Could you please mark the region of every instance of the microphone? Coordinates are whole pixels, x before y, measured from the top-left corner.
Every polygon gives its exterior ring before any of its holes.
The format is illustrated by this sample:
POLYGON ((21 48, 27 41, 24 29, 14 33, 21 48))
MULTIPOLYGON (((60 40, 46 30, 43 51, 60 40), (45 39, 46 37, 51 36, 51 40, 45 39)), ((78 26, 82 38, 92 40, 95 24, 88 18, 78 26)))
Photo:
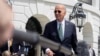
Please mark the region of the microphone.
POLYGON ((33 45, 36 45, 39 41, 39 34, 38 34, 35 32, 27 32, 16 30, 14 30, 13 34, 14 32, 13 36, 15 40, 28 42, 29 43, 33 45))

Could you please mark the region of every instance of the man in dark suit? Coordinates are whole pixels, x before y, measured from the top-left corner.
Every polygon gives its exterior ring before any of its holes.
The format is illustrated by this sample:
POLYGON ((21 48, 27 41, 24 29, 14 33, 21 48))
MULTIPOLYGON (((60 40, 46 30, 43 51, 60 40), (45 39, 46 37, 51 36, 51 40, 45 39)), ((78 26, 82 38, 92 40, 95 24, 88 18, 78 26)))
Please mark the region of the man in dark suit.
MULTIPOLYGON (((55 42, 59 43, 69 49, 72 50, 72 47, 75 53, 76 55, 77 53, 77 42, 76 29, 74 24, 70 22, 66 21, 64 17, 66 13, 66 9, 64 5, 60 4, 58 4, 55 8, 54 15, 55 13, 56 20, 53 21, 48 23, 45 28, 44 33, 43 35, 47 38, 55 42)), ((49 56, 70 56, 68 55, 64 55, 64 54, 57 51, 54 51, 49 48, 46 49, 46 54, 49 56)))

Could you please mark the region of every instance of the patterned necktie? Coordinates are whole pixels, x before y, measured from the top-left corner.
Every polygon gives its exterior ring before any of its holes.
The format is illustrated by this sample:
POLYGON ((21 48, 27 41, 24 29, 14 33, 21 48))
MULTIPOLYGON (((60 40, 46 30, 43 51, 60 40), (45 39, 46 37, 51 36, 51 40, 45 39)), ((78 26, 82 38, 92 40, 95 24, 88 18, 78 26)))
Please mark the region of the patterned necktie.
POLYGON ((63 39, 63 36, 62 25, 63 24, 59 23, 59 27, 58 30, 59 36, 62 42, 63 39))

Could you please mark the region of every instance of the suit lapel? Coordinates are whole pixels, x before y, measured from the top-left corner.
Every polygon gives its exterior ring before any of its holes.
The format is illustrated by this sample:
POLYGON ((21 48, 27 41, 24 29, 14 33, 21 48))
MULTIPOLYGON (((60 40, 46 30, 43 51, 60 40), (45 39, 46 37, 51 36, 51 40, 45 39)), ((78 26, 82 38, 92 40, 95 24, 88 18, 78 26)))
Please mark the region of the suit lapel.
POLYGON ((68 26, 69 24, 66 20, 65 22, 65 29, 64 34, 64 38, 65 40, 67 33, 68 35, 68 29, 69 31, 68 26))

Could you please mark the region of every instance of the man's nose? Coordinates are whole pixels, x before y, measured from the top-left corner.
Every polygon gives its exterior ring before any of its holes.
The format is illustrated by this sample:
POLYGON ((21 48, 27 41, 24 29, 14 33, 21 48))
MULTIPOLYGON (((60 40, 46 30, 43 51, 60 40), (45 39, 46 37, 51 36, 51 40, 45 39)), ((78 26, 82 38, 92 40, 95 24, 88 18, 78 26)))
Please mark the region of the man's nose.
POLYGON ((54 14, 58 15, 60 13, 57 12, 54 14))
POLYGON ((57 11, 55 14, 59 14, 57 11))

